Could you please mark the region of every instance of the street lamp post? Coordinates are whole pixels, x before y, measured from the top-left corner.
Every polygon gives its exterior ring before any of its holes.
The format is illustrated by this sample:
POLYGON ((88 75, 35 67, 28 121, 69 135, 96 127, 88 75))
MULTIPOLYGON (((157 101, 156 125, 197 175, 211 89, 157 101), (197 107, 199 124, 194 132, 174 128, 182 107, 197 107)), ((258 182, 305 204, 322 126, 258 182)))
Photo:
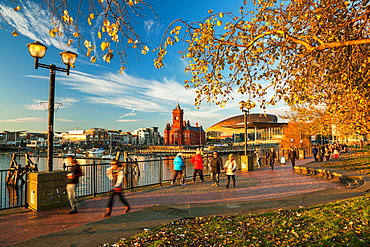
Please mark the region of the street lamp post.
POLYGON ((53 129, 54 127, 54 109, 55 87, 55 77, 56 71, 66 72, 69 76, 70 67, 74 67, 74 64, 78 55, 74 53, 66 51, 60 53, 63 63, 68 67, 64 68, 58 67, 52 64, 50 65, 43 64, 38 62, 39 59, 43 58, 46 53, 47 47, 36 41, 33 43, 27 44, 28 50, 30 54, 34 59, 35 69, 38 69, 39 67, 49 69, 50 71, 50 77, 48 113, 48 140, 47 163, 47 171, 53 171, 53 145, 54 139, 53 141, 54 133, 53 129))
POLYGON ((248 142, 248 136, 247 138, 248 131, 247 133, 248 125, 248 115, 251 108, 252 110, 255 106, 255 103, 249 100, 247 102, 241 101, 239 103, 240 108, 244 114, 244 155, 247 156, 248 142))

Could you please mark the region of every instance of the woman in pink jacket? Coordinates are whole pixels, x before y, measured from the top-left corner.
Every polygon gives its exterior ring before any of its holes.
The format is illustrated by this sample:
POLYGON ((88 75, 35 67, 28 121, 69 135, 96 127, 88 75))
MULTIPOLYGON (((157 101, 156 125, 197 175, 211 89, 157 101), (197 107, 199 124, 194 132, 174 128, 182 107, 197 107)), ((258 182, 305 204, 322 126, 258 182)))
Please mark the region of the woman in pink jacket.
POLYGON ((204 180, 203 175, 203 159, 201 155, 200 156, 200 151, 196 151, 195 157, 194 155, 190 160, 191 162, 194 166, 193 178, 193 182, 195 182, 197 173, 199 174, 200 179, 203 183, 204 180))

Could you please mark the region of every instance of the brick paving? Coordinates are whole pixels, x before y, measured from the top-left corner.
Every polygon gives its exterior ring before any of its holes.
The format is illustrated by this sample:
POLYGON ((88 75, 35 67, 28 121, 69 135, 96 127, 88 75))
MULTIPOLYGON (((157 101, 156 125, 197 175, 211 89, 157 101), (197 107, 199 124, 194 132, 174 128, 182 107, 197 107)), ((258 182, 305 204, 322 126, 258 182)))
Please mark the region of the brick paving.
MULTIPOLYGON (((302 194, 323 190, 329 188, 343 188, 343 185, 337 183, 329 182, 319 178, 312 177, 295 174, 289 162, 287 165, 277 165, 273 171, 269 167, 265 167, 247 172, 238 172, 236 176, 236 188, 225 188, 226 183, 226 179, 224 175, 221 176, 220 185, 218 188, 210 187, 211 181, 209 177, 206 177, 205 182, 188 183, 185 187, 178 184, 171 186, 167 182, 161 186, 153 186, 124 193, 131 206, 131 211, 134 212, 154 205, 168 203, 200 203, 233 202, 249 201, 265 199, 273 199, 302 194)), ((65 214, 69 211, 69 206, 37 212, 30 212, 28 211, 11 213, 0 216, 0 246, 3 246, 45 235, 58 232, 94 222, 100 221, 108 199, 105 195, 91 199, 79 201, 78 207, 79 213, 75 215, 69 215, 65 214)), ((124 207, 116 197, 114 203, 112 217, 122 215, 124 207)), ((307 163, 313 160, 309 158, 302 160, 298 160, 296 165, 307 163)))

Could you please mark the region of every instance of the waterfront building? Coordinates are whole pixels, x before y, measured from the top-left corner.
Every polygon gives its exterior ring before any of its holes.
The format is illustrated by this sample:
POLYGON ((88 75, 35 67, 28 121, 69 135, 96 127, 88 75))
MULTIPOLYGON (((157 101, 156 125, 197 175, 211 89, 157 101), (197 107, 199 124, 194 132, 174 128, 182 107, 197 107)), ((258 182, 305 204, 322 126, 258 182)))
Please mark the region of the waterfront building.
POLYGON ((197 122, 195 126, 191 126, 189 120, 184 122, 184 113, 179 104, 172 110, 172 124, 167 123, 164 131, 164 145, 202 145, 206 144, 205 132, 202 126, 199 126, 197 122))
POLYGON ((136 130, 133 131, 133 133, 137 138, 137 144, 140 145, 159 145, 160 143, 160 134, 158 131, 158 127, 148 127, 146 128, 140 128, 136 130))
POLYGON ((110 145, 114 146, 112 147, 118 146, 132 144, 132 140, 133 138, 131 132, 122 132, 122 130, 108 130, 109 140, 110 145))
POLYGON ((75 130, 68 131, 68 132, 64 134, 62 138, 62 142, 67 143, 75 143, 86 144, 88 138, 85 130, 78 130, 76 127, 75 130))
POLYGON ((27 131, 4 131, 0 132, 0 144, 8 145, 19 146, 24 143, 24 138, 22 138, 22 134, 27 131))
MULTIPOLYGON (((252 113, 247 116, 248 127, 247 130, 247 137, 249 142, 254 144, 269 143, 280 143, 280 141, 283 136, 283 128, 288 124, 283 122, 278 122, 277 116, 271 114, 257 113, 252 113)), ((219 122, 213 125, 206 130, 207 134, 207 138, 209 143, 229 143, 244 142, 245 125, 244 120, 244 114, 230 117, 219 122)))

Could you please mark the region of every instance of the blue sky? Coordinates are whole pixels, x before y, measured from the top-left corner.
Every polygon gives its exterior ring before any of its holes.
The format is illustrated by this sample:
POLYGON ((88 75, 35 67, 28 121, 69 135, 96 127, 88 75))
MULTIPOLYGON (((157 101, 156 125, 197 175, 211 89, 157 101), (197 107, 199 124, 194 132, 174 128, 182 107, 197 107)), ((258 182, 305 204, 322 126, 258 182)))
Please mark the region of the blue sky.
MULTIPOLYGON (((184 46, 180 45, 170 49, 165 61, 165 68, 155 69, 153 65, 155 54, 149 53, 147 55, 135 54, 129 51, 127 70, 122 74, 117 73, 120 65, 117 57, 108 64, 100 60, 93 64, 82 54, 78 53, 77 61, 69 76, 57 71, 56 82, 55 103, 63 103, 55 113, 55 131, 66 131, 75 129, 102 128, 130 131, 140 128, 157 126, 162 134, 166 124, 171 122, 172 110, 178 102, 184 110, 185 120, 190 120, 191 124, 199 123, 206 129, 221 120, 241 113, 238 104, 239 100, 245 100, 246 96, 234 94, 235 100, 228 103, 225 108, 205 103, 198 110, 194 105, 194 91, 183 88, 183 81, 190 78, 183 72, 186 63, 176 51, 184 46)), ((25 5, 20 12, 15 12, 9 2, 0 3, 0 13, 13 27, 8 26, 0 20, 0 45, 3 49, 0 59, 0 80, 1 84, 0 105, 0 130, 40 132, 47 129, 47 114, 45 103, 48 99, 49 89, 49 70, 41 68, 35 71, 33 59, 28 53, 26 45, 36 40, 49 47, 46 54, 40 62, 46 64, 55 64, 60 67, 64 67, 58 54, 63 51, 57 41, 49 36, 50 25, 47 11, 40 9, 37 0, 33 1, 22 1, 25 5), (17 38, 11 35, 14 29, 20 34, 17 38)), ((211 8, 214 12, 227 11, 236 13, 242 1, 208 0, 148 0, 160 18, 156 20, 150 13, 136 25, 137 30, 152 50, 158 44, 166 27, 174 20, 180 18, 190 22, 202 19, 208 15, 207 11, 211 8)), ((276 107, 267 109, 266 113, 284 114, 287 109, 282 103, 276 107)), ((260 108, 254 108, 252 113, 263 112, 260 108)), ((77 52, 73 47, 69 50, 77 52)))

